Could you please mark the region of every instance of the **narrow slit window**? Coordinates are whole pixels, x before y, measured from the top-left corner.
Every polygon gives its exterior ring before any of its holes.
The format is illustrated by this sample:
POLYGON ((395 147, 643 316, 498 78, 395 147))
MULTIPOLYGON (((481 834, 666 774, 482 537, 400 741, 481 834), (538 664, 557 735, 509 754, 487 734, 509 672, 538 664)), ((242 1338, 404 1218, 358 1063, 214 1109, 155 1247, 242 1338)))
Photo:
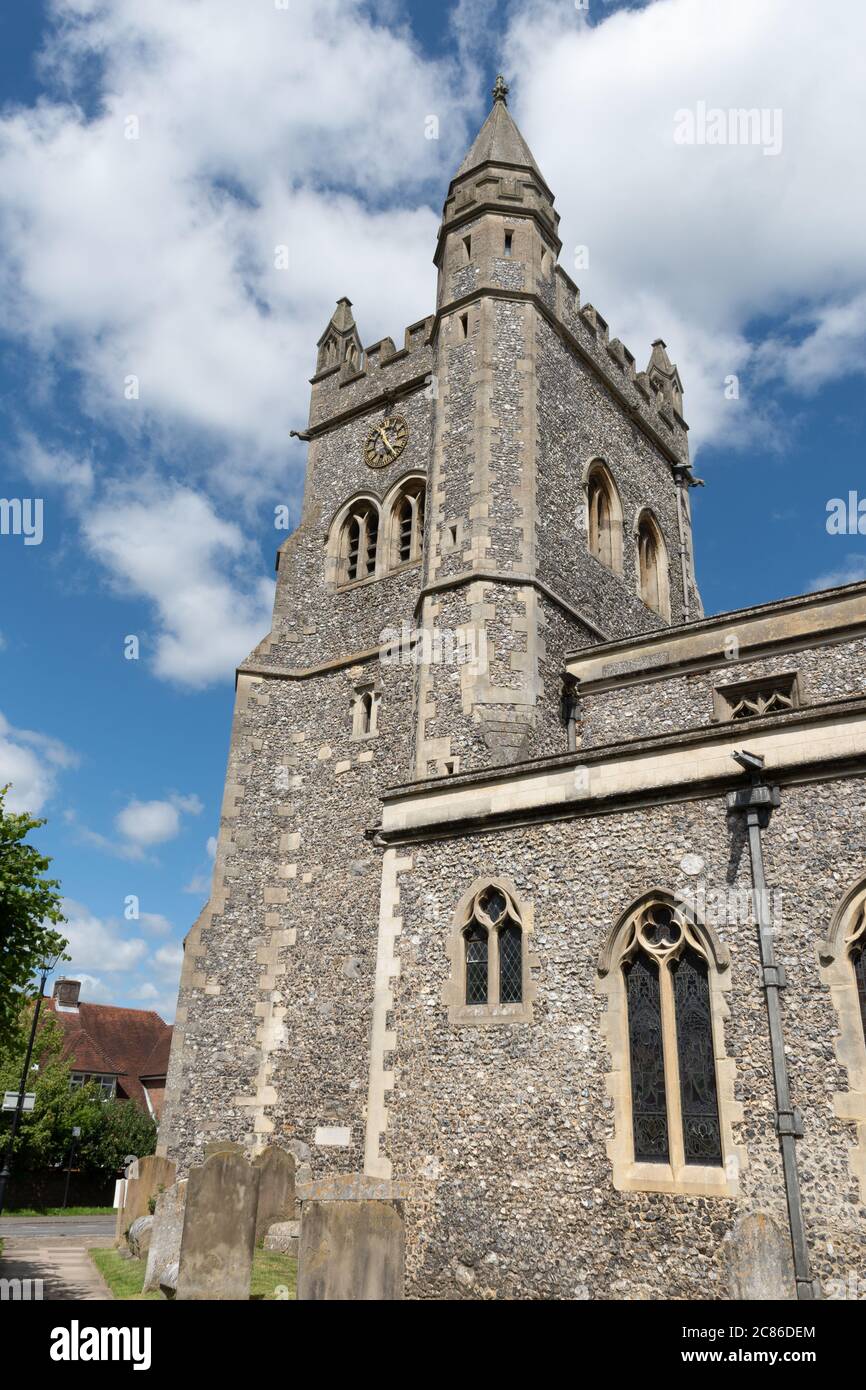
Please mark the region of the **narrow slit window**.
POLYGON ((506 231, 504 235, 504 253, 505 257, 512 257, 513 237, 513 233, 510 231, 506 231))
POLYGON ((471 259, 471 236, 467 236, 463 238, 464 256, 464 260, 468 263, 471 259))
POLYGON ((468 314, 461 314, 459 317, 460 331, 460 335, 463 340, 468 339, 468 314))

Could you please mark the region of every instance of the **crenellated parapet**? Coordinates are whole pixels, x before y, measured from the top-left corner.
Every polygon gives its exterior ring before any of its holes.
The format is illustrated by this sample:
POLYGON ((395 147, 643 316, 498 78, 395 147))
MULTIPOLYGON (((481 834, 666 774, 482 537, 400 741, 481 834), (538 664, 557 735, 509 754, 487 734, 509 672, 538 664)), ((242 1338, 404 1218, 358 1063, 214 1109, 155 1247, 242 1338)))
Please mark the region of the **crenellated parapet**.
MULTIPOLYGON (((318 369, 310 380, 312 388, 309 427, 314 429, 349 412, 375 406, 386 399, 420 387, 432 371, 433 357, 429 342, 434 316, 428 316, 408 326, 404 332, 402 347, 398 348, 391 337, 385 337, 363 349, 353 318, 350 327, 345 326, 339 339, 333 332, 334 318, 319 343, 318 369), (323 355, 322 344, 336 340, 344 355, 334 358, 323 355)), ((339 300, 336 317, 350 301, 339 300)))
POLYGON ((655 340, 646 370, 637 370, 635 357, 618 337, 611 338, 608 323, 591 303, 581 304, 580 289, 558 263, 555 268, 555 316, 565 332, 566 341, 602 376, 610 389, 665 450, 674 453, 683 464, 688 464, 688 426, 682 414, 683 388, 676 365, 670 363, 663 340, 655 340))

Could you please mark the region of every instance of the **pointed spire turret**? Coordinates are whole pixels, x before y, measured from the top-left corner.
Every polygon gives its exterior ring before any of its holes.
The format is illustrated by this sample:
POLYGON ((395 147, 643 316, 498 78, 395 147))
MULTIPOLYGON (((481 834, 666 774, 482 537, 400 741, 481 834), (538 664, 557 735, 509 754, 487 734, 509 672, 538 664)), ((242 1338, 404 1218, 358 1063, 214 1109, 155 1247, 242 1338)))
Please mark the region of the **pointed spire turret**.
POLYGON ((362 346, 352 311, 352 303, 345 295, 337 301, 336 307, 327 326, 318 341, 317 373, 340 365, 346 361, 355 366, 360 365, 362 346))

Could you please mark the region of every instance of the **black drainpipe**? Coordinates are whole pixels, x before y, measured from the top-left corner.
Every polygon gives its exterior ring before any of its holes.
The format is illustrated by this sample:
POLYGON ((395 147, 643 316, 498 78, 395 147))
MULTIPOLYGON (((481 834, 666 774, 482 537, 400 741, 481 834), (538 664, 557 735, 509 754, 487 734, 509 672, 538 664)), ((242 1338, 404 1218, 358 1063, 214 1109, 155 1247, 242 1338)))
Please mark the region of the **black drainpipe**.
POLYGON ((779 991, 786 986, 784 967, 776 963, 771 922, 768 907, 761 832, 769 822, 772 811, 780 805, 780 788, 768 786, 762 780, 763 758, 745 751, 732 755, 750 777, 750 787, 729 793, 726 799, 729 812, 745 814, 749 840, 753 897, 758 925, 758 939, 767 1011, 776 1100, 776 1128, 779 1139, 784 1174, 797 1296, 798 1300, 815 1300, 821 1298, 820 1285, 811 1279, 808 1247, 806 1243, 795 1141, 804 1134, 801 1112, 791 1102, 782 1023, 779 991))

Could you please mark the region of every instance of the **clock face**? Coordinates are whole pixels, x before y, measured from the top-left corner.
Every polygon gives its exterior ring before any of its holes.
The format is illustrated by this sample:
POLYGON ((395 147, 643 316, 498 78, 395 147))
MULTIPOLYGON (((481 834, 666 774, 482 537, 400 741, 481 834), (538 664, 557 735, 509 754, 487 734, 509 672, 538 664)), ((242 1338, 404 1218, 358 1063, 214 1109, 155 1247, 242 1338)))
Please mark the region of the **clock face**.
POLYGON ((405 448, 409 435, 408 425, 404 417, 397 415, 387 417, 372 429, 365 442, 364 455, 366 464, 372 468, 381 468, 395 461, 405 448))

